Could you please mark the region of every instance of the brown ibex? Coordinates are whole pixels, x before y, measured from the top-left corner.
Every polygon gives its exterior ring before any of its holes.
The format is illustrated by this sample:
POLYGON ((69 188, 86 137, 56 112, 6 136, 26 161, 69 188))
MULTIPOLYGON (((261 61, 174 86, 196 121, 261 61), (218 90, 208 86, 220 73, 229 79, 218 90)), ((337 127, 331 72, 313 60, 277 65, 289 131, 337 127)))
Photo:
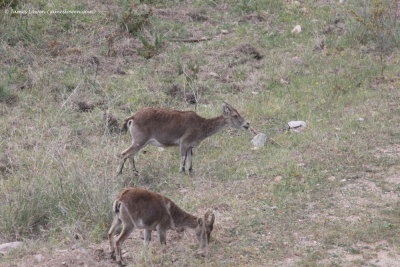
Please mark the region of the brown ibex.
POLYGON ((213 118, 204 118, 191 111, 185 111, 169 110, 153 108, 144 108, 126 119, 122 129, 129 130, 132 137, 132 145, 121 153, 120 157, 122 161, 117 174, 121 174, 126 160, 129 158, 134 171, 137 172, 134 161, 134 155, 141 149, 148 144, 162 147, 173 146, 180 146, 180 153, 181 157, 180 166, 180 172, 185 172, 185 165, 187 161, 189 174, 192 170, 192 149, 206 138, 218 132, 226 126, 229 126, 241 129, 249 129, 249 123, 230 105, 224 102, 223 107, 223 114, 213 118))
POLYGON ((151 239, 151 231, 157 230, 159 240, 162 245, 166 245, 166 233, 168 229, 176 230, 180 232, 186 228, 194 229, 197 237, 200 243, 200 255, 206 256, 208 251, 208 244, 213 227, 215 217, 212 212, 208 212, 202 217, 196 217, 182 210, 172 201, 168 198, 161 195, 144 189, 136 188, 129 188, 122 191, 113 203, 113 221, 108 234, 111 250, 111 257, 116 260, 119 265, 123 266, 121 254, 121 245, 135 228, 140 229, 144 229, 144 242, 147 247, 151 239), (122 223, 122 230, 114 242, 114 234, 122 223))

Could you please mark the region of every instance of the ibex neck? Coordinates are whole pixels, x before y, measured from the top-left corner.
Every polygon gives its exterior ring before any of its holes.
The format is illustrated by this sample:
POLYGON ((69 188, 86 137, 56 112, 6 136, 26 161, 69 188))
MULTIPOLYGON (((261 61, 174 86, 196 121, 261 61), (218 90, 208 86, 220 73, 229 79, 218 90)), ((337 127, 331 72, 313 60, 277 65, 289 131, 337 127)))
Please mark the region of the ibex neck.
POLYGON ((179 208, 176 204, 171 201, 169 204, 169 214, 172 221, 172 226, 178 228, 196 228, 197 226, 197 217, 194 216, 190 214, 179 208))
POLYGON ((178 223, 177 227, 191 228, 192 229, 196 228, 198 224, 197 219, 198 218, 190 214, 185 212, 185 216, 184 216, 182 221, 180 222, 180 226, 178 223))
POLYGON ((227 122, 225 118, 224 118, 223 115, 216 117, 208 119, 204 119, 203 125, 202 130, 203 128, 204 136, 207 137, 208 137, 216 133, 224 128, 227 124, 227 122))

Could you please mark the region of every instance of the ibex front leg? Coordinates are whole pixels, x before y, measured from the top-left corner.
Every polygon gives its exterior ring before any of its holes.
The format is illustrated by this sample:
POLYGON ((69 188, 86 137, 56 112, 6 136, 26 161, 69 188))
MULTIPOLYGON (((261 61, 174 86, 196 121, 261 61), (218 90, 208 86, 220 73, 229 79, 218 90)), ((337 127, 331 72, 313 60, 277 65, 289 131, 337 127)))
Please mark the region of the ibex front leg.
POLYGON ((181 157, 180 166, 180 172, 185 172, 185 165, 187 156, 187 152, 188 150, 187 146, 181 143, 180 146, 180 153, 181 157))
POLYGON ((189 174, 191 174, 193 170, 192 165, 193 152, 192 149, 194 148, 189 148, 187 151, 187 158, 188 168, 189 174))

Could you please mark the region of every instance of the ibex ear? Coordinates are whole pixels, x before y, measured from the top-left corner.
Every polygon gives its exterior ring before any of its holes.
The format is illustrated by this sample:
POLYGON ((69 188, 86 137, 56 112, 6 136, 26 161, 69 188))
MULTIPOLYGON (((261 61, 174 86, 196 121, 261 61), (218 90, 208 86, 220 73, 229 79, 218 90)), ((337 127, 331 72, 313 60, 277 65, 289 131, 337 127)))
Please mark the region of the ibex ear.
POLYGON ((224 102, 223 107, 223 114, 225 115, 229 115, 231 112, 231 107, 228 103, 224 102))
POLYGON ((207 211, 205 215, 204 214, 204 219, 208 226, 212 226, 214 222, 215 218, 215 216, 211 211, 207 211), (210 219, 208 218, 211 217, 210 219))
POLYGON ((212 212, 211 214, 211 218, 208 224, 210 225, 208 226, 212 226, 214 224, 215 218, 215 216, 212 212))

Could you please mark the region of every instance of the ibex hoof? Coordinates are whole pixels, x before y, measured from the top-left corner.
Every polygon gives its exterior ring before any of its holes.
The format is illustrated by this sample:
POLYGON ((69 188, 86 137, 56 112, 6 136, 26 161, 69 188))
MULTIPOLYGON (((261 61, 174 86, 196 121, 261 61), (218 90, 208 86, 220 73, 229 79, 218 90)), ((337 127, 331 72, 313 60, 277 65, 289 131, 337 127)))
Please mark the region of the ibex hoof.
POLYGON ((126 264, 125 263, 121 261, 117 261, 117 264, 120 266, 126 266, 126 264))
POLYGON ((111 253, 111 259, 116 260, 115 251, 114 251, 112 252, 111 253))

